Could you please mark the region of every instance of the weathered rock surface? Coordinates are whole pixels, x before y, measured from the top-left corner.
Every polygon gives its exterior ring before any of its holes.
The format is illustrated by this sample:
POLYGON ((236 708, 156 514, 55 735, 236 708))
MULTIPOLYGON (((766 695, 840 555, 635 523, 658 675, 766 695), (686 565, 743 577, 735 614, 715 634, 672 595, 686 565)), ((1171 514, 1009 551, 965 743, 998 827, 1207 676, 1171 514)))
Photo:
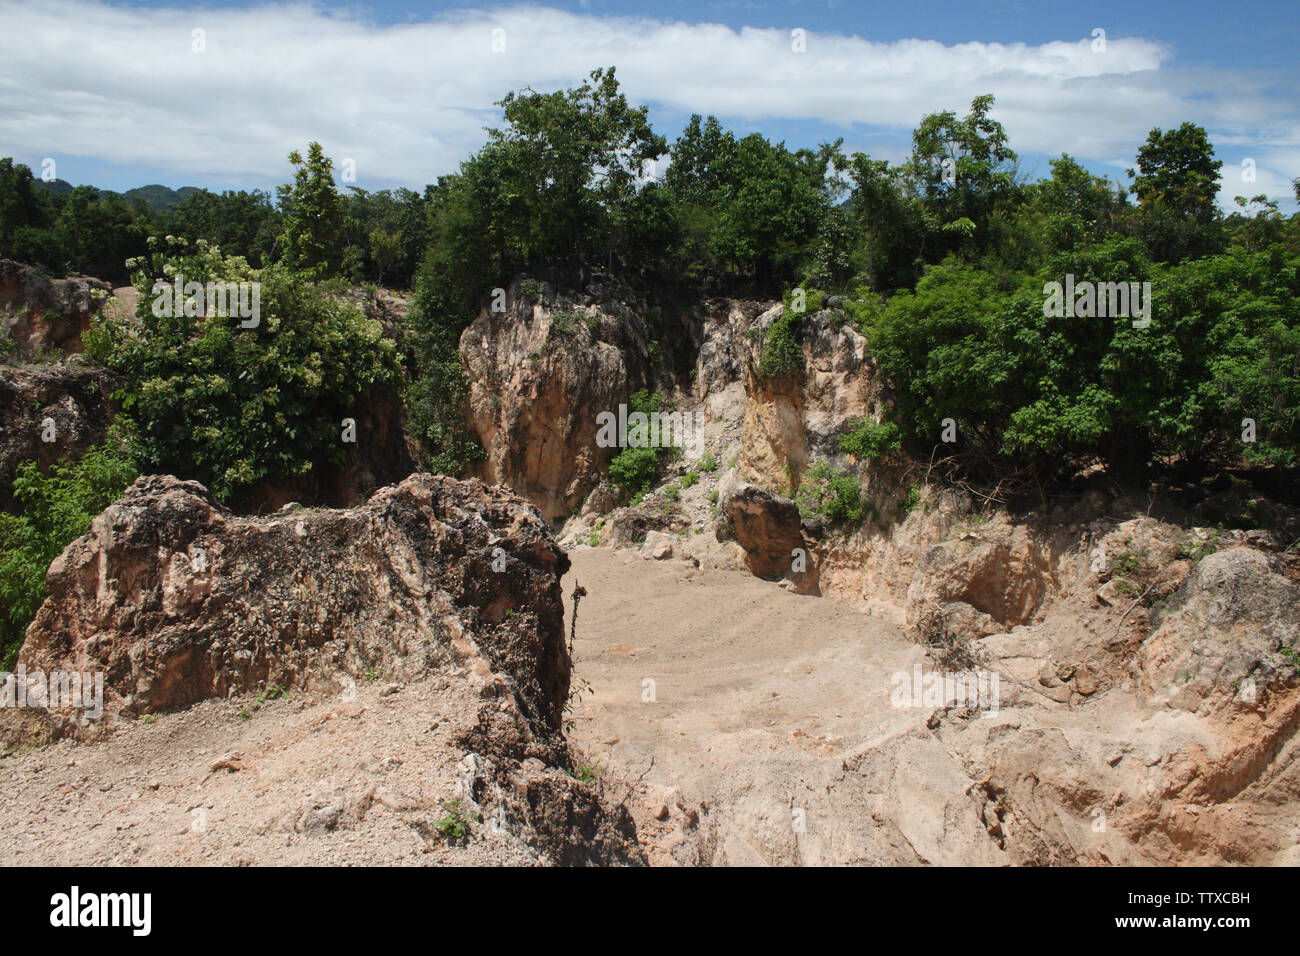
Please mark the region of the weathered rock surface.
POLYGON ((468 401, 470 425, 487 454, 478 471, 485 481, 504 484, 535 504, 547 520, 570 513, 601 480, 616 449, 597 446, 597 414, 608 411, 617 414, 619 403, 626 403, 630 392, 643 385, 649 334, 643 321, 628 308, 611 315, 602 307, 558 304, 554 299, 534 302, 523 296, 518 283, 511 287, 506 312, 494 312, 486 307, 461 335, 460 350, 470 382, 468 401))
POLYGON ((0 336, 8 339, 18 359, 26 360, 58 350, 66 354, 84 351, 82 336, 112 290, 110 285, 94 277, 72 276, 62 279, 50 279, 33 267, 7 259, 0 259, 0 336))
POLYGON ((557 860, 634 860, 626 820, 563 771, 570 759, 560 731, 570 674, 558 580, 569 564, 535 509, 502 489, 418 474, 379 492, 363 507, 345 511, 292 509, 270 518, 239 518, 217 504, 200 485, 167 477, 142 477, 52 564, 46 580, 51 594, 29 629, 18 663, 27 672, 102 672, 105 676, 105 717, 95 724, 71 709, 4 711, 10 742, 33 742, 33 721, 45 720, 49 736, 97 737, 126 720, 271 687, 298 694, 336 696, 376 673, 400 685, 436 678, 473 706, 453 742, 473 757, 462 798, 474 810, 483 794, 497 794, 515 817, 525 820, 531 842, 557 860), (521 763, 531 760, 540 772, 520 776, 521 763))
POLYGON ((651 862, 734 864, 1085 864, 1296 864, 1300 809, 1300 682, 1281 647, 1294 646, 1300 614, 1294 580, 1260 552, 1238 546, 1200 561, 1153 635, 1143 615, 1097 608, 1085 613, 1082 593, 1068 595, 1058 617, 973 640, 979 670, 1000 679, 994 704, 948 705, 920 698, 901 705, 894 695, 918 674, 961 672, 938 647, 926 649, 883 618, 853 612, 838 602, 807 601, 735 572, 698 570, 621 551, 578 549, 574 573, 592 595, 579 622, 576 674, 590 682, 594 694, 583 700, 577 738, 618 774, 635 776, 708 809, 697 823, 670 809, 675 828, 647 829, 651 862), (1254 701, 1241 699, 1242 680, 1252 673, 1258 685, 1254 701))
MULTIPOLYGON (((744 394, 742 463, 746 479, 767 487, 793 490, 813 459, 837 454, 836 437, 850 421, 872 415, 879 391, 864 337, 840 315, 827 311, 810 313, 801 320, 799 335, 804 362, 802 371, 795 375, 770 378, 758 371, 768 328, 781 315, 782 305, 774 305, 746 326, 739 322, 725 332, 744 348, 743 376, 744 394)), ((698 371, 696 379, 716 388, 724 377, 718 370, 698 371)), ((701 352, 701 362, 708 361, 714 353, 701 352)))
POLYGON ((721 511, 726 516, 715 533, 721 538, 731 534, 745 551, 749 570, 756 576, 768 579, 786 577, 795 582, 802 593, 816 593, 816 570, 812 563, 811 551, 804 539, 799 509, 794 501, 744 482, 725 487, 720 496, 721 511))
POLYGON ((371 669, 409 678, 452 658, 480 659, 484 692, 513 697, 534 732, 554 733, 568 685, 569 666, 563 644, 558 581, 568 562, 532 509, 513 496, 490 491, 480 484, 420 474, 379 492, 362 508, 347 510, 293 509, 271 518, 238 518, 213 500, 200 485, 163 476, 141 478, 53 562, 46 578, 50 595, 30 629, 19 660, 30 670, 104 670, 110 711, 135 716, 272 684, 310 689, 316 681, 336 690, 340 676, 362 677, 371 669))
POLYGON ((103 440, 115 414, 110 396, 115 386, 113 377, 104 370, 90 366, 51 364, 0 367, 0 421, 4 426, 0 434, 0 508, 12 508, 12 483, 19 465, 33 460, 43 472, 55 461, 75 460, 89 447, 103 440))

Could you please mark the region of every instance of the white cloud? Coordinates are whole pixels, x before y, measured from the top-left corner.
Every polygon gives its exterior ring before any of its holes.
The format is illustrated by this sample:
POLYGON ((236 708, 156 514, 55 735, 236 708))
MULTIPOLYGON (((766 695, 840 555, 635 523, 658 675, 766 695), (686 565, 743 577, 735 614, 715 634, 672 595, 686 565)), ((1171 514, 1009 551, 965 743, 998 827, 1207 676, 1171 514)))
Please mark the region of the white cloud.
MULTIPOLYGON (((943 44, 915 39, 880 44, 854 36, 809 33, 806 53, 793 53, 788 31, 588 15, 529 6, 449 13, 424 22, 384 25, 302 4, 244 9, 138 9, 77 0, 0 1, 0 155, 37 156, 82 155, 174 171, 176 181, 238 182, 285 179, 287 152, 317 138, 335 159, 355 158, 359 179, 423 184, 448 171, 483 142, 482 127, 495 121, 494 102, 510 89, 568 87, 597 66, 615 64, 628 97, 674 115, 701 111, 740 123, 800 120, 890 130, 903 139, 923 114, 940 109, 962 111, 979 92, 997 94, 996 112, 1017 151, 1128 163, 1149 129, 1190 119, 1209 127, 1231 181, 1242 156, 1254 156, 1259 172, 1253 191, 1288 195, 1287 180, 1300 170, 1300 135, 1294 102, 1267 95, 1268 81, 1245 72, 1188 73, 1173 68, 1170 48, 1147 39, 1109 37, 1105 52, 1094 53, 1089 37, 1037 45, 984 43, 943 44), (205 53, 191 51, 193 29, 204 29, 205 53), (504 29, 505 53, 492 53, 493 29, 504 29)), ((655 126, 671 138, 679 130, 661 120, 655 126)), ((1229 180, 1225 195, 1242 191, 1229 180)))

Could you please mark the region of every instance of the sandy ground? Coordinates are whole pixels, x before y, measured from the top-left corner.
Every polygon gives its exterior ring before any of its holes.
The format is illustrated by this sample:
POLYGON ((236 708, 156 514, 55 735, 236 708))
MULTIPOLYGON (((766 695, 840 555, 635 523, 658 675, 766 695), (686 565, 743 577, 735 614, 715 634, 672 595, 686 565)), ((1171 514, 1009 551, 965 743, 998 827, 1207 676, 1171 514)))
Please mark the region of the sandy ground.
POLYGON ((356 686, 355 700, 279 698, 252 710, 253 700, 207 701, 185 711, 125 724, 110 740, 90 745, 66 741, 2 761, 0 768, 0 865, 440 865, 537 862, 536 854, 504 828, 476 827, 475 840, 449 845, 435 829, 465 772, 451 739, 474 713, 478 702, 452 692, 437 676, 400 688, 377 681, 356 686))
MULTIPOLYGON (((922 660, 924 651, 887 622, 824 599, 796 595, 742 572, 697 569, 682 560, 652 561, 631 552, 577 546, 570 555, 574 565, 564 583, 569 618, 575 582, 589 592, 580 602, 575 650, 574 691, 586 690, 574 712, 572 739, 615 780, 643 780, 642 791, 631 806, 654 864, 689 863, 709 845, 728 863, 848 862, 836 845, 857 842, 871 862, 920 862, 925 852, 871 845, 876 837, 851 836, 853 821, 834 819, 837 811, 814 793, 843 780, 845 766, 868 755, 892 774, 898 741, 922 736, 929 711, 891 706, 891 676, 922 660), (705 820, 694 828, 673 802, 703 807, 705 820), (653 818, 666 804, 671 812, 666 821, 653 818)), ((873 792, 884 803, 906 802, 892 780, 848 784, 847 789, 873 792)), ((960 792, 969 782, 945 768, 917 785, 960 792)), ((932 800, 921 815, 934 815, 932 800)))

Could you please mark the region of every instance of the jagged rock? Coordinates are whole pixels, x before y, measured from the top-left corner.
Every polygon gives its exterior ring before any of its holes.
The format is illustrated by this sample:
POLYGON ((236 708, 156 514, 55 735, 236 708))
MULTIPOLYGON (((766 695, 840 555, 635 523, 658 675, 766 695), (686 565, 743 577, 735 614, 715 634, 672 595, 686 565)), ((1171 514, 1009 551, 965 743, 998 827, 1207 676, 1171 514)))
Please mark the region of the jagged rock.
MULTIPOLYGON (((422 473, 375 494, 364 506, 349 510, 301 510, 264 518, 237 517, 214 501, 201 485, 167 476, 142 477, 51 565, 47 578, 50 594, 27 633, 18 664, 27 674, 76 671, 104 673, 104 718, 92 723, 69 708, 0 710, 0 737, 11 746, 30 747, 35 716, 47 721, 48 735, 101 739, 131 715, 154 714, 275 685, 326 700, 380 672, 391 682, 374 693, 372 706, 416 707, 389 690, 413 687, 418 698, 434 689, 443 712, 465 725, 451 731, 448 754, 426 753, 434 738, 423 744, 418 759, 437 773, 457 767, 460 806, 481 828, 487 803, 508 825, 510 846, 522 841, 556 863, 641 863, 629 814, 565 772, 574 763, 560 729, 572 667, 564 640, 560 579, 570 563, 534 507, 502 489, 422 473)), ((372 781, 330 783, 272 824, 322 840, 332 830, 360 827, 373 802, 402 813, 439 809, 426 798, 391 793, 372 781)), ((230 752, 209 770, 248 771, 250 758, 230 752)), ((347 703, 323 716, 362 718, 365 708, 347 703)), ((437 837, 426 818, 410 824, 437 837)), ((387 760, 384 773, 403 762, 387 760)))
POLYGON ((1144 643, 1140 661, 1145 691, 1190 710, 1199 710, 1209 704, 1221 704, 1223 691, 1254 675, 1257 668, 1282 647, 1300 646, 1300 585, 1272 569, 1265 553, 1241 546, 1204 557, 1172 597, 1160 617, 1159 626, 1144 643))
POLYGON ((655 560, 665 560, 674 556, 674 540, 671 536, 658 531, 649 531, 641 549, 642 554, 655 560))
POLYGON ((26 461, 35 461, 43 472, 55 461, 76 460, 88 447, 103 441, 115 412, 110 396, 116 386, 114 377, 102 369, 85 366, 72 367, 55 363, 14 367, 0 366, 0 421, 5 425, 0 434, 0 509, 12 507, 12 483, 19 465, 26 461), (53 441, 44 441, 47 422, 52 426, 53 441))
POLYGON ((274 683, 290 687, 338 687, 339 677, 376 670, 396 678, 416 677, 452 658, 469 668, 474 679, 513 696, 532 733, 554 733, 567 692, 570 665, 563 640, 559 580, 569 563, 532 507, 506 492, 436 476, 417 475, 379 492, 360 509, 303 511, 267 518, 239 518, 214 501, 201 485, 164 476, 140 478, 53 562, 46 578, 50 594, 29 630, 18 661, 31 670, 100 670, 106 674, 106 712, 136 715, 169 709, 274 683))
POLYGON ((627 308, 620 311, 616 321, 600 321, 599 309, 548 307, 528 301, 516 282, 509 290, 507 311, 494 313, 487 305, 461 335, 460 348, 470 383, 468 402, 470 426, 487 453, 477 470, 485 481, 504 484, 535 504, 547 521, 570 513, 602 479, 617 448, 597 446, 597 414, 608 411, 617 415, 620 403, 626 403, 629 393, 644 383, 649 336, 643 320, 627 308))
MULTIPOLYGON (((746 398, 743 427, 743 462, 748 478, 769 487, 792 487, 815 458, 839 455, 837 437, 852 420, 870 416, 878 387, 873 365, 867 354, 865 337, 848 323, 840 323, 825 311, 803 317, 800 334, 804 363, 802 374, 793 377, 767 378, 760 370, 764 334, 745 339, 748 346, 744 376, 746 398)), ((753 327, 762 334, 781 313, 782 307, 777 304, 757 319, 753 327)))
POLYGON ((18 358, 24 360, 59 350, 66 354, 83 352, 84 348, 82 337, 107 296, 112 294, 111 286, 99 279, 83 276, 72 276, 62 279, 51 279, 35 268, 12 260, 0 259, 0 333, 11 342, 18 358))

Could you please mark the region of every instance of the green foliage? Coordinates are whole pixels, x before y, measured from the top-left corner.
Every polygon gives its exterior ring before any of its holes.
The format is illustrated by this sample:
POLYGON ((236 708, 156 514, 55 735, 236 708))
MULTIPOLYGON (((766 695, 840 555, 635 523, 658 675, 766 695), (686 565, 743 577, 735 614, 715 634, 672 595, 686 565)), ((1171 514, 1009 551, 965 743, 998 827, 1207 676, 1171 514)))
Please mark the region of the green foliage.
POLYGON ((702 456, 698 467, 698 471, 706 473, 712 473, 717 471, 719 467, 719 462, 715 455, 711 452, 707 452, 702 456))
POLYGON ((800 316, 786 307, 777 319, 773 321, 767 330, 760 358, 759 368, 762 375, 769 378, 796 374, 802 370, 804 362, 803 353, 798 340, 798 332, 800 316))
POLYGON ((434 828, 449 842, 457 842, 462 841, 468 836, 473 817, 465 811, 459 799, 442 803, 442 807, 446 814, 434 823, 434 828))
POLYGON ((863 459, 878 459, 891 450, 899 448, 901 444, 901 432, 897 425, 891 422, 876 423, 866 419, 860 419, 850 423, 846 431, 839 436, 838 443, 841 451, 863 459))
POLYGON ((0 670, 10 670, 27 626, 46 596, 45 575, 49 565, 69 543, 86 532, 92 519, 119 497, 137 474, 124 432, 115 429, 104 443, 91 448, 75 461, 56 462, 43 476, 32 461, 19 466, 14 483, 14 497, 21 507, 17 514, 0 513, 0 670))
POLYGON ((1214 151, 1204 128, 1185 121, 1178 129, 1165 132, 1158 128, 1151 130, 1148 139, 1137 151, 1137 174, 1133 184, 1134 191, 1143 207, 1163 205, 1175 211, 1190 215, 1203 223, 1214 215, 1214 200, 1219 188, 1219 173, 1223 162, 1214 159, 1214 151))
POLYGON ((1300 345, 1300 255, 1276 245, 1257 253, 1241 248, 1168 268, 1150 263, 1137 239, 1114 238, 1052 259, 1038 277, 995 276, 952 261, 928 270, 915 292, 899 295, 867 323, 868 338, 878 363, 897 390, 896 421, 907 437, 935 445, 944 418, 955 419, 964 448, 1052 469, 1068 454, 1096 455, 1121 475, 1137 476, 1160 455, 1289 466, 1300 452, 1300 371, 1293 360, 1300 345), (1129 317, 1077 318, 1044 316, 1042 285, 1068 272, 1079 282, 1151 282, 1151 326, 1135 329, 1129 317), (1256 421, 1257 440, 1242 443, 1242 421, 1256 421))
POLYGON ((612 484, 626 491, 641 492, 648 490, 659 470, 659 449, 648 447, 625 447, 611 460, 609 468, 609 479, 612 484))
POLYGON ((332 277, 339 271, 341 259, 339 239, 343 226, 343 208, 333 180, 332 161, 324 155, 321 145, 314 141, 309 144, 306 160, 296 150, 289 154, 289 161, 295 168, 293 185, 281 187, 280 198, 284 214, 282 239, 285 261, 291 268, 321 279, 332 277))
POLYGON ((606 768, 603 764, 598 762, 594 764, 583 763, 576 766, 569 771, 570 776, 582 783, 592 783, 601 778, 605 772, 606 768))
POLYGON ((1010 148, 1003 126, 989 116, 995 97, 987 94, 973 98, 969 114, 959 120, 951 110, 925 116, 913 134, 913 151, 905 173, 919 195, 935 253, 956 253, 969 249, 973 251, 987 249, 998 239, 997 217, 1018 200, 1014 175, 1015 152, 1010 148))
POLYGON ((378 272, 378 281, 382 283, 384 274, 387 270, 399 257, 401 253, 401 246, 400 235, 377 227, 369 233, 369 250, 378 272))
MULTIPOLYGON (((670 448, 653 446, 647 447, 626 446, 611 460, 609 468, 609 481, 621 490, 633 492, 636 496, 632 503, 637 504, 644 493, 649 490, 660 469, 662 456, 671 452, 670 448)), ((667 404, 665 397, 659 392, 651 393, 643 389, 632 394, 628 401, 629 415, 638 412, 647 415, 664 410, 667 404)))
POLYGON ((34 178, 29 168, 8 158, 0 159, 0 256, 36 264, 57 277, 76 271, 118 280, 125 277, 124 259, 143 253, 153 214, 142 200, 131 201, 119 194, 86 186, 73 187, 61 180, 51 184, 34 178))
POLYGON ((284 220, 271 195, 260 191, 226 191, 219 194, 204 190, 196 190, 164 217, 160 227, 164 232, 188 239, 193 244, 202 239, 218 246, 229 254, 242 256, 254 267, 259 268, 271 264, 275 256, 284 220))
POLYGON ((136 320, 99 316, 87 336, 87 351, 123 377, 123 410, 136 427, 142 467, 201 481, 221 500, 242 504, 255 486, 302 476, 315 468, 342 465, 345 450, 340 438, 342 419, 357 417, 369 395, 398 386, 399 365, 393 341, 383 338, 380 323, 368 320, 352 305, 326 296, 301 274, 279 265, 252 271, 241 258, 223 256, 218 248, 200 242, 192 251, 184 240, 170 238, 148 257, 137 261, 133 282, 140 297, 136 320), (176 275, 189 282, 260 282, 260 313, 256 326, 244 329, 241 318, 217 307, 204 315, 154 314, 154 304, 176 275))
POLYGON ((699 482, 699 473, 696 471, 688 471, 680 478, 680 484, 682 488, 690 488, 699 482))
POLYGON ((823 460, 814 464, 795 493, 795 499, 804 518, 819 514, 830 526, 843 525, 858 527, 870 515, 870 505, 863 498, 857 478, 852 473, 837 471, 823 460))
POLYGON ((916 509, 920 502, 921 494, 920 486, 914 484, 909 487, 899 502, 897 508, 897 513, 899 520, 904 519, 916 509))

